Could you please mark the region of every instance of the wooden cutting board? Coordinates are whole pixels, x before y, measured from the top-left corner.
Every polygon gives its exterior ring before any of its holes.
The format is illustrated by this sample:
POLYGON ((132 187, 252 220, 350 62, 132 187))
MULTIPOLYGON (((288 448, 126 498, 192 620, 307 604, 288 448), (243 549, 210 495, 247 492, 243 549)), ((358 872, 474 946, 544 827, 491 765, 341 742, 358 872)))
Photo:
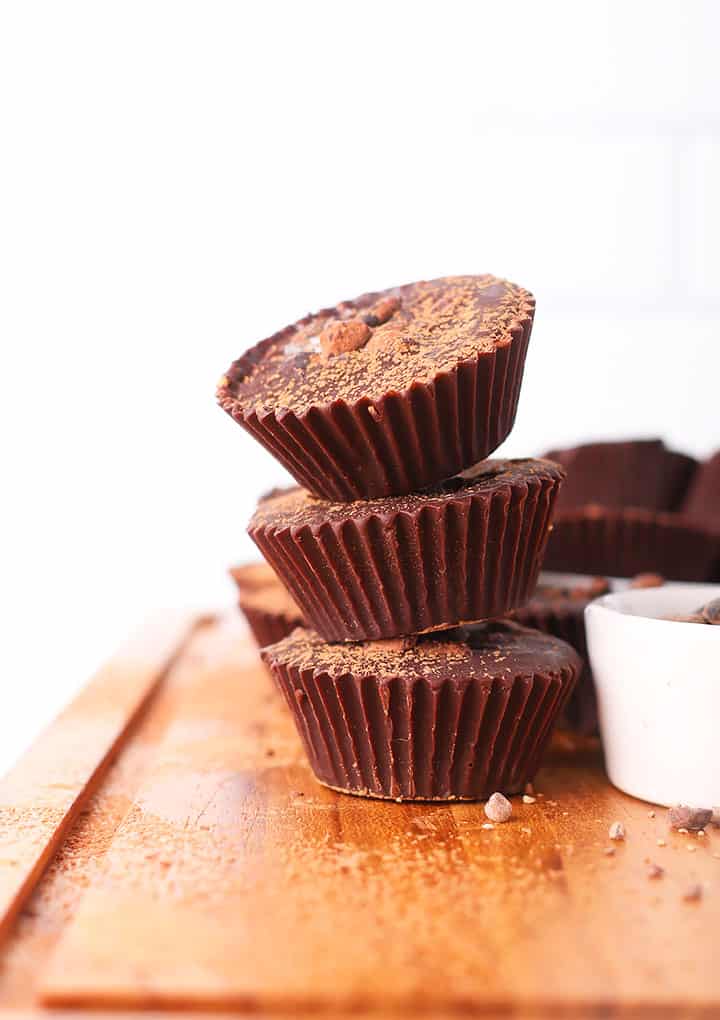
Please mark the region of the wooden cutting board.
POLYGON ((577 746, 560 734, 535 785, 541 795, 530 805, 515 797, 513 821, 488 830, 481 805, 394 804, 341 796, 314 783, 290 720, 238 619, 196 620, 176 617, 156 622, 107 666, 0 785, 0 1007, 51 1014, 62 1008, 80 1016, 107 1009, 345 1014, 366 1011, 383 1017, 474 1012, 581 1016, 681 1010, 684 1016, 719 1012, 720 828, 701 836, 668 832, 665 811, 626 797, 609 787, 596 745, 577 746), (625 843, 610 844, 607 828, 617 819, 627 827, 625 843), (682 896, 694 882, 703 886, 702 900, 688 903, 682 896), (665 868, 660 878, 649 878, 650 862, 665 868))

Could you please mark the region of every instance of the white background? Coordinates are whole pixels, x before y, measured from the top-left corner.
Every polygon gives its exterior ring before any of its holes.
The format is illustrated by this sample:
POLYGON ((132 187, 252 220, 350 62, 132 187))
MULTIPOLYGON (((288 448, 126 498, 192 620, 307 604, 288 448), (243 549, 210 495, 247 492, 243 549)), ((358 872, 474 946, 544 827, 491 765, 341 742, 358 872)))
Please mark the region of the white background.
POLYGON ((516 428, 504 451, 523 455, 587 437, 657 434, 698 455, 719 446, 720 228, 720 4, 712 2, 392 2, 86 2, 3 2, 0 10, 0 299, 2 467, 2 708, 0 712, 0 768, 4 768, 133 625, 155 606, 231 603, 227 564, 254 554, 243 529, 259 492, 283 480, 283 471, 213 404, 215 380, 245 347, 308 311, 374 288, 450 273, 495 272, 534 290, 538 309, 516 428))

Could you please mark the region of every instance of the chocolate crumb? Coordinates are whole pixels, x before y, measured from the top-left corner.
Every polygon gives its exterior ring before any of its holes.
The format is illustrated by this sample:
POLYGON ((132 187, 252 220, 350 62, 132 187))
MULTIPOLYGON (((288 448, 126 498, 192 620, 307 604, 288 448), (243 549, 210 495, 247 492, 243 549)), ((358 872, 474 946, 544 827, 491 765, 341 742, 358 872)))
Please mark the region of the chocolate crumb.
POLYGON ((606 856, 614 856, 616 851, 616 847, 605 847, 603 850, 603 854, 606 856))
POLYGON ((656 813, 655 811, 651 811, 648 813, 648 817, 651 818, 651 819, 656 817, 656 813))
POLYGON ((658 879, 662 877, 665 873, 665 869, 659 865, 653 862, 651 862, 648 867, 648 871, 647 874, 649 879, 658 879))
POLYGON ((580 593, 587 592, 587 597, 591 599, 609 593, 610 587, 608 580, 604 577, 597 576, 592 579, 586 588, 581 587, 576 590, 580 593))
POLYGON ((505 823, 512 817, 512 804, 501 792, 494 792, 486 803, 484 809, 485 814, 492 822, 505 823))
POLYGON ((679 831, 686 830, 696 831, 703 828, 711 821, 713 813, 712 809, 692 807, 685 805, 679 804, 671 807, 668 812, 668 818, 670 827, 679 831))
POLYGON ((658 587, 664 585, 665 580, 660 574, 647 572, 636 575, 631 581, 629 587, 632 589, 640 589, 658 587))
POLYGON ((703 893, 703 889, 701 883, 694 883, 687 888, 683 894, 683 900, 687 902, 696 902, 702 899, 703 893))
POLYGON ((624 824, 619 821, 615 821, 609 826, 608 835, 611 840, 618 841, 625 841, 626 832, 624 824))
POLYGON ((707 625, 708 624, 720 625, 720 598, 717 598, 707 603, 700 611, 707 625))
POLYGON ((700 607, 694 612, 687 615, 680 615, 665 617, 665 619, 677 622, 684 622, 708 625, 720 625, 720 598, 711 601, 700 607))
POLYGON ((399 310, 401 303, 400 299, 396 297, 386 297, 378 302, 370 308, 368 312, 363 316, 363 320, 369 327, 374 328, 387 322, 395 312, 399 310))
POLYGON ((413 824, 418 828, 433 833, 437 831, 435 824, 430 818, 420 817, 413 820, 413 824))

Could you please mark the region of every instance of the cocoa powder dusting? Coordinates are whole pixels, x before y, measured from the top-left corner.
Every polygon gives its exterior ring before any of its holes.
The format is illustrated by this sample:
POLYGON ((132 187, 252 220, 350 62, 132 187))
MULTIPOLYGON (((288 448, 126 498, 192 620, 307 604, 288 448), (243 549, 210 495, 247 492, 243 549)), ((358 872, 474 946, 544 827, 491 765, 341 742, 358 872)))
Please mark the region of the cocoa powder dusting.
POLYGON ((346 503, 334 503, 314 497, 304 489, 294 488, 274 493, 261 501, 251 521, 250 529, 265 526, 275 528, 302 526, 320 527, 328 521, 355 520, 369 516, 394 514, 404 512, 411 513, 425 507, 445 504, 456 495, 469 496, 527 484, 535 478, 562 478, 565 474, 559 466, 549 461, 537 460, 495 460, 489 459, 448 481, 424 492, 373 500, 365 500, 346 503))
POLYGON ((535 303, 532 294, 509 282, 489 275, 448 277, 410 284, 384 292, 368 294, 305 318, 248 352, 231 367, 218 395, 228 410, 234 402, 247 411, 291 410, 301 414, 312 406, 342 400, 352 404, 364 398, 375 402, 391 391, 408 389, 415 382, 429 382, 439 374, 453 370, 460 361, 489 353, 512 340, 512 333, 532 318, 535 303))
POLYGON ((577 659, 566 645, 548 635, 522 627, 510 621, 491 621, 420 636, 411 647, 401 639, 329 644, 312 631, 299 627, 280 641, 263 649, 262 655, 268 666, 278 665, 303 671, 312 670, 315 675, 370 677, 381 680, 399 677, 411 679, 422 678, 442 685, 450 676, 461 681, 476 679, 508 681, 516 677, 577 668, 577 659))

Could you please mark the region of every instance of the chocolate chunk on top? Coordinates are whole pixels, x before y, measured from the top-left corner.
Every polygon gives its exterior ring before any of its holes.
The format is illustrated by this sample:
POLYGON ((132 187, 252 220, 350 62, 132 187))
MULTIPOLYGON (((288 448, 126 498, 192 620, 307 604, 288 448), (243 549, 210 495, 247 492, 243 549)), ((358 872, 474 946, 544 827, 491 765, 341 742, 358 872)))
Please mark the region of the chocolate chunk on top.
POLYGON ((390 391, 405 391, 415 382, 429 382, 439 373, 452 371, 458 363, 509 342, 515 329, 533 318, 534 300, 529 292, 507 281, 486 275, 448 277, 410 284, 382 292, 368 294, 307 317, 258 345, 231 367, 220 388, 225 398, 230 394, 244 409, 288 409, 300 414, 312 406, 340 400, 353 404, 363 398, 377 401, 390 391))

